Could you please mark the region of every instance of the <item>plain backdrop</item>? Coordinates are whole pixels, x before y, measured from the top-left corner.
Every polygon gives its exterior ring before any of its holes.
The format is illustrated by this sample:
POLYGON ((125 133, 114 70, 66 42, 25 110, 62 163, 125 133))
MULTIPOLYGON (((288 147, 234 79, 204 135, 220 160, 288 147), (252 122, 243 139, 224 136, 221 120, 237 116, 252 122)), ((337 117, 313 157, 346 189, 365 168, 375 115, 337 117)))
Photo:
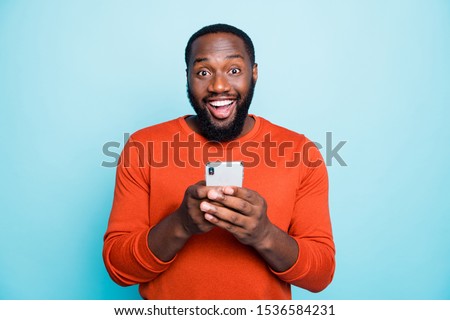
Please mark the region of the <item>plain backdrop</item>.
POLYGON ((246 31, 254 41, 259 76, 251 111, 289 129, 294 130, 325 146, 328 131, 332 137, 330 148, 345 140, 339 152, 346 166, 334 160, 328 167, 330 183, 330 208, 337 251, 335 280, 325 291, 315 294, 293 287, 294 299, 450 299, 450 172, 449 167, 450 111, 450 2, 446 0, 334 1, 125 1, 38 1, 0 0, 0 200, 0 299, 138 299, 137 286, 122 288, 111 281, 104 267, 101 255, 103 237, 112 203, 115 169, 102 166, 102 161, 112 161, 102 151, 104 143, 119 142, 122 150, 125 135, 141 128, 193 112, 186 96, 184 49, 190 35, 205 25, 221 22, 234 25, 246 31))

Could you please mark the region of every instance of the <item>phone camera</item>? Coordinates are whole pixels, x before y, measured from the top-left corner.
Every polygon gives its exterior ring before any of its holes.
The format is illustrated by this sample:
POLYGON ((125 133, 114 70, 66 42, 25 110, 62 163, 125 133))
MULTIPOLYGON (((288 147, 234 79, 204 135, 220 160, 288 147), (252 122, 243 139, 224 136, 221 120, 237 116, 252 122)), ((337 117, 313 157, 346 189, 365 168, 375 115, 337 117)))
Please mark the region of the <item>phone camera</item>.
POLYGON ((215 168, 211 167, 209 168, 208 169, 208 174, 210 175, 214 175, 214 169, 215 168))

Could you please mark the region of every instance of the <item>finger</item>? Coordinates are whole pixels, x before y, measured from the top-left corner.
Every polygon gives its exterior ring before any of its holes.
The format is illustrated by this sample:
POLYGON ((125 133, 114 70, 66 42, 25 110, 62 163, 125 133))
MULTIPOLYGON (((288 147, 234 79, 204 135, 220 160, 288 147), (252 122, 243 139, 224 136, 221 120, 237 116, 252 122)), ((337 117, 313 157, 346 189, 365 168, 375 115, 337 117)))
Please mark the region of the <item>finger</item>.
POLYGON ((205 201, 202 201, 200 204, 200 210, 205 213, 215 214, 217 211, 217 207, 213 205, 212 204, 205 201))
POLYGON ((211 223, 212 224, 216 226, 226 230, 231 233, 235 235, 238 235, 244 233, 245 231, 242 227, 235 225, 223 220, 218 219, 217 217, 211 214, 207 213, 205 213, 205 219, 211 223))
POLYGON ((223 190, 223 187, 216 187, 211 189, 209 189, 207 194, 207 198, 211 200, 219 200, 219 201, 224 199, 225 197, 223 190))
POLYGON ((207 202, 209 202, 209 203, 217 207, 223 207, 225 206, 221 203, 216 201, 211 201, 213 200, 207 202))
MULTIPOLYGON (((218 207, 211 204, 207 202, 202 202, 200 205, 201 210, 210 216, 212 216, 219 220, 224 221, 236 226, 242 227, 244 228, 248 219, 248 217, 230 209, 225 207, 218 207)), ((217 221, 214 218, 213 221, 217 221)))
POLYGON ((251 203, 244 199, 231 195, 224 195, 220 197, 215 197, 215 193, 214 193, 210 191, 207 195, 209 199, 215 202, 217 202, 227 207, 247 216, 252 214, 254 207, 251 203))
POLYGON ((259 195, 256 191, 249 189, 241 187, 231 186, 224 186, 222 192, 223 190, 224 195, 228 195, 240 198, 249 202, 253 204, 256 204, 260 196, 259 195))
POLYGON ((206 186, 206 181, 205 180, 201 180, 196 183, 195 184, 195 185, 206 186))
POLYGON ((209 190, 213 188, 218 188, 216 187, 205 186, 207 185, 203 179, 202 181, 200 181, 195 184, 188 187, 187 191, 191 196, 192 197, 199 200, 204 199, 207 197, 207 194, 209 190))
POLYGON ((223 192, 223 187, 217 186, 210 186, 198 185, 197 188, 195 195, 198 199, 202 199, 207 198, 213 200, 217 199, 218 200, 222 200, 225 196, 223 192))

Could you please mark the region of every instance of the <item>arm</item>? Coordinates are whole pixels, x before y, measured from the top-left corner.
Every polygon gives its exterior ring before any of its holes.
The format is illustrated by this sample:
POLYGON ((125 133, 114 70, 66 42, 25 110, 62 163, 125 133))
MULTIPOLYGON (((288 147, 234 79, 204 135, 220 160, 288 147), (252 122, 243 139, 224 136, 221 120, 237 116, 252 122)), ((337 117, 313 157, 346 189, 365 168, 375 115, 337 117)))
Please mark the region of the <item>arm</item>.
POLYGON ((205 213, 205 219, 219 227, 223 228, 230 232, 242 243, 251 246, 263 257, 270 267, 277 271, 284 271, 290 268, 296 262, 298 255, 298 249, 297 242, 286 233, 270 222, 266 213, 266 202, 259 194, 252 190, 244 188, 232 187, 226 187, 219 190, 211 190, 208 194, 209 199, 221 204, 221 207, 205 201, 202 202, 200 207, 205 213))
POLYGON ((335 264, 335 248, 333 239, 328 200, 328 178, 326 166, 324 161, 315 145, 310 142, 304 145, 306 146, 303 151, 308 153, 308 159, 303 163, 296 194, 294 210, 288 232, 295 240, 299 247, 299 257, 295 264, 287 271, 280 273, 276 273, 278 277, 285 281, 313 292, 318 292, 326 288, 331 282, 334 276, 335 264))
POLYGON ((114 193, 114 198, 107 229, 104 238, 103 257, 106 268, 112 279, 120 285, 129 285, 149 281, 168 268, 169 263, 165 263, 152 254, 147 245, 147 238, 150 227, 149 217, 150 173, 146 160, 148 156, 139 141, 135 142, 132 136, 125 146, 118 163, 116 174, 116 181, 114 193))
POLYGON ((332 236, 328 207, 328 182, 326 168, 318 150, 314 147, 310 151, 309 160, 309 166, 305 165, 300 176, 295 201, 295 205, 290 227, 287 233, 279 229, 270 222, 266 214, 266 207, 264 199, 254 191, 243 188, 229 187, 223 188, 221 194, 214 191, 208 193, 209 199, 220 202, 225 208, 216 206, 203 202, 201 206, 207 220, 216 225, 229 231, 240 241, 255 248, 268 264, 279 278, 287 282, 314 292, 322 291, 331 281, 334 273, 334 244, 332 236))
POLYGON ((199 211, 199 203, 206 195, 208 188, 201 182, 189 187, 179 208, 152 228, 150 227, 149 214, 150 179, 146 150, 137 142, 130 138, 122 153, 117 169, 114 199, 107 230, 104 238, 103 257, 106 268, 112 279, 120 285, 129 285, 151 281, 168 268, 178 252, 193 234, 209 231, 213 226, 203 218, 203 214, 199 211))
POLYGON ((205 182, 201 181, 187 188, 182 203, 178 209, 159 223, 149 232, 148 241, 148 245, 151 251, 160 259, 164 261, 171 261, 192 235, 210 231, 215 226, 204 219, 203 213, 200 210, 200 201, 206 199, 207 191, 211 189, 205 186, 205 182))

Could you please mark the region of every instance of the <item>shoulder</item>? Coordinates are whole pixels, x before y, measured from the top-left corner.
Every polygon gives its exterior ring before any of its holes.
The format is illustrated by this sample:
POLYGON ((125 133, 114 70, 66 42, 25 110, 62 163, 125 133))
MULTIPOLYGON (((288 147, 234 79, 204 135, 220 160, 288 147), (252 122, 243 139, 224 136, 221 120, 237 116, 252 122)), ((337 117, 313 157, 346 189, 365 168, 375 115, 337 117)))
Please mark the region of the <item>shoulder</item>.
POLYGON ((261 125, 260 134, 265 137, 269 137, 275 141, 291 141, 298 145, 303 145, 307 143, 311 142, 303 133, 299 133, 287 128, 273 123, 266 119, 262 117, 257 117, 260 119, 261 125))
POLYGON ((269 143, 274 147, 287 152, 291 151, 301 155, 302 158, 307 166, 310 162, 319 163, 315 160, 322 162, 322 156, 315 142, 311 140, 303 134, 272 123, 265 119, 260 117, 261 125, 260 135, 264 142, 269 143))
POLYGON ((174 119, 164 122, 146 127, 136 131, 130 137, 131 140, 136 141, 143 141, 141 142, 147 141, 165 139, 172 136, 181 130, 180 121, 183 117, 178 118, 174 119))

